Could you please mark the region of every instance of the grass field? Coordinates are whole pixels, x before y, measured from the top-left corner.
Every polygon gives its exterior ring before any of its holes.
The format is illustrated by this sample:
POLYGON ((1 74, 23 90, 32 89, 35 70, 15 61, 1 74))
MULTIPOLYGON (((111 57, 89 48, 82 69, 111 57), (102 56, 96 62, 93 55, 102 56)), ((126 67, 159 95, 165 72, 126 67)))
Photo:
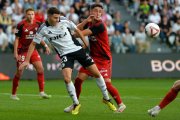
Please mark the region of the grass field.
POLYGON ((165 80, 161 79, 156 79, 150 80, 146 79, 140 80, 135 80, 131 79, 129 80, 113 80, 113 84, 118 88, 122 98, 127 107, 127 109, 122 113, 114 113, 108 109, 109 108, 102 103, 102 97, 100 91, 96 85, 94 80, 88 80, 84 82, 83 91, 81 95, 80 101, 82 105, 81 109, 79 114, 75 116, 67 113, 63 112, 64 108, 68 106, 72 103, 66 91, 64 83, 62 80, 54 80, 46 81, 46 92, 52 95, 52 99, 46 100, 40 99, 38 95, 38 89, 36 80, 32 81, 20 80, 20 86, 18 90, 18 95, 21 100, 19 101, 14 101, 9 98, 11 90, 11 81, 0 81, 0 120, 179 120, 180 116, 180 101, 179 96, 168 106, 155 118, 150 117, 147 113, 147 110, 157 104, 158 104, 161 99, 166 93, 173 84, 174 80, 169 79, 165 80))

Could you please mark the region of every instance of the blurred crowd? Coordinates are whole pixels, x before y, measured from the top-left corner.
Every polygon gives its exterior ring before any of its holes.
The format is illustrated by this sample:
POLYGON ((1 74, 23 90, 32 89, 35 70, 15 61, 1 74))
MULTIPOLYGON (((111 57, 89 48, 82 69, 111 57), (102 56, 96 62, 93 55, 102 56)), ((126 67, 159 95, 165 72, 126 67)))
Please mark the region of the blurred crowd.
POLYGON ((152 22, 158 24, 161 30, 159 37, 159 41, 161 44, 165 44, 174 52, 179 52, 180 50, 180 0, 127 0, 125 3, 126 8, 131 14, 131 15, 135 16, 137 21, 147 24, 147 23, 152 22))
MULTIPOLYGON (((130 26, 129 20, 122 21, 121 14, 119 10, 113 5, 111 0, 50 0, 0 0, 0 53, 4 53, 13 52, 13 45, 15 38, 16 25, 24 18, 24 13, 25 9, 32 7, 36 12, 34 17, 43 23, 47 17, 46 11, 50 7, 56 7, 60 10, 62 15, 66 17, 70 20, 77 24, 89 16, 88 8, 87 6, 93 2, 103 4, 104 8, 104 12, 102 18, 102 20, 106 23, 109 36, 110 40, 110 45, 112 52, 117 54, 122 53, 146 53, 150 52, 151 44, 152 40, 147 37, 144 31, 144 26, 149 22, 153 22, 158 24, 161 28, 160 38, 159 39, 161 44, 167 44, 170 48, 174 49, 179 52, 180 50, 180 0, 117 0, 119 5, 123 5, 126 7, 127 11, 131 13, 131 15, 135 16, 137 20, 140 24, 138 30, 132 30, 130 26)), ((44 51, 41 46, 36 46, 40 53, 44 51)))

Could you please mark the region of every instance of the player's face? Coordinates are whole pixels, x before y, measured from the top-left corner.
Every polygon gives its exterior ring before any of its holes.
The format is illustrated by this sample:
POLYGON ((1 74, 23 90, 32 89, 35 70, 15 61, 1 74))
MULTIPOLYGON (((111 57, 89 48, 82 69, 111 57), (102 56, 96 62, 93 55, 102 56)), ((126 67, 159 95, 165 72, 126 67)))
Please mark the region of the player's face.
POLYGON ((48 16, 48 20, 50 24, 50 25, 55 26, 57 26, 55 25, 59 22, 60 18, 60 14, 52 14, 54 15, 50 15, 48 16))
POLYGON ((90 14, 95 16, 94 20, 95 19, 96 20, 100 20, 103 13, 103 9, 100 7, 96 7, 92 9, 90 14))
POLYGON ((31 22, 32 21, 33 21, 35 16, 34 11, 29 11, 26 13, 26 17, 27 21, 31 22))

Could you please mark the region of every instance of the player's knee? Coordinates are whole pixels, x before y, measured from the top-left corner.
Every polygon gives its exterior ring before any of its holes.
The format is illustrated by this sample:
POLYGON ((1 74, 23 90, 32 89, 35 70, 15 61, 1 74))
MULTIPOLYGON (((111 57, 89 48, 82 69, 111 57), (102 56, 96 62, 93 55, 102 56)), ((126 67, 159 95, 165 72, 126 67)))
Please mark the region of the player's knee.
POLYGON ((67 76, 64 76, 64 79, 65 83, 70 83, 71 81, 71 77, 67 76))
POLYGON ((173 88, 174 90, 179 91, 180 91, 180 80, 178 80, 174 83, 173 88))
POLYGON ((37 69, 38 74, 39 73, 43 73, 44 72, 44 68, 42 67, 41 67, 37 69))

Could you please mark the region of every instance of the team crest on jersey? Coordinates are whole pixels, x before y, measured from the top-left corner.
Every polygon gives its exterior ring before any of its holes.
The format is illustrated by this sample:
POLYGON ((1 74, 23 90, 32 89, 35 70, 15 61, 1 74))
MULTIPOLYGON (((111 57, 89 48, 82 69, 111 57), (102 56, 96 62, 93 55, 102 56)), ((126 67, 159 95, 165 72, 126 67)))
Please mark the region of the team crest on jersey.
POLYGON ((25 29, 25 32, 28 32, 28 29, 25 29))
POLYGON ((33 31, 30 31, 29 34, 33 34, 33 31))

